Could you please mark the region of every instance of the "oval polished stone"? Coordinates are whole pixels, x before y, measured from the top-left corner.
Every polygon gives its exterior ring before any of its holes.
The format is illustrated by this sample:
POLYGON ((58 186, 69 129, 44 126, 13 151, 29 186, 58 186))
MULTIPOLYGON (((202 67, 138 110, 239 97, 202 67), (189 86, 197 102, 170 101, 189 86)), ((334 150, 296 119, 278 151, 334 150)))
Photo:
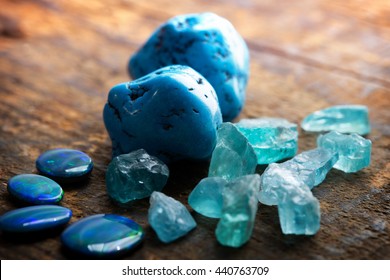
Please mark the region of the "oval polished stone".
POLYGON ((56 149, 49 150, 40 155, 36 161, 36 167, 41 174, 49 177, 55 179, 65 180, 72 179, 81 179, 89 175, 93 168, 93 163, 91 158, 86 154, 77 150, 60 148, 56 149))
POLYGON ((7 188, 9 193, 14 197, 24 202, 31 204, 55 204, 59 202, 63 197, 64 192, 59 184, 49 178, 40 175, 32 174, 23 174, 12 177, 8 182, 7 188))
POLYGON ((12 210, 4 214, 0 218, 0 229, 7 232, 16 232, 20 233, 25 232, 30 232, 51 229, 68 223, 72 215, 72 211, 67 208, 55 205, 38 205, 36 206, 31 206, 12 210))
POLYGON ((130 250, 140 243, 144 236, 143 230, 140 225, 132 220, 122 216, 111 214, 99 214, 84 218, 69 226, 62 234, 61 239, 64 245, 71 250, 83 254, 101 257, 124 253, 130 250))

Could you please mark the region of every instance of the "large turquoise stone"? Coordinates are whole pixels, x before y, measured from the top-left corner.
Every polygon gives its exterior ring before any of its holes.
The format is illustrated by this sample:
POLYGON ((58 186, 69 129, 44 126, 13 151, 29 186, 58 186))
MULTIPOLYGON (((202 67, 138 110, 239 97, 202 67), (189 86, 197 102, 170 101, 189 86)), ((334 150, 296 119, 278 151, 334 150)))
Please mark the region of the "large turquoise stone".
POLYGON ((40 175, 32 174, 20 174, 22 175, 17 175, 11 178, 8 182, 7 188, 9 193, 14 197, 24 202, 31 204, 55 204, 59 202, 63 197, 64 192, 59 184, 52 180, 46 177, 40 175))
POLYGON ((75 252, 96 257, 107 257, 128 252, 136 246, 143 240, 144 234, 143 230, 139 224, 128 218, 122 216, 111 214, 98 214, 84 218, 72 224, 62 233, 61 240, 64 245, 69 249, 75 252))
MULTIPOLYGON (((188 65, 203 75, 214 88, 217 94, 224 121, 230 121, 236 117, 242 109, 245 101, 245 93, 249 72, 249 52, 245 42, 229 21, 213 13, 179 15, 172 18, 158 28, 141 48, 131 57, 128 67, 132 77, 136 79, 162 67, 175 64, 188 65)), ((200 79, 199 84, 205 81, 200 79)))
POLYGON ((0 218, 0 229, 7 232, 19 232, 17 233, 38 231, 51 229, 66 224, 71 218, 73 212, 69 209, 64 207, 53 205, 39 205, 37 206, 31 206, 12 210, 4 214, 0 218))
POLYGON ((55 180, 75 180, 82 179, 89 175, 93 168, 93 163, 91 158, 86 154, 80 151, 71 149, 65 149, 61 148, 59 149, 55 149, 49 150, 45 152, 38 157, 36 161, 36 167, 39 172, 43 175, 51 178, 55 180))

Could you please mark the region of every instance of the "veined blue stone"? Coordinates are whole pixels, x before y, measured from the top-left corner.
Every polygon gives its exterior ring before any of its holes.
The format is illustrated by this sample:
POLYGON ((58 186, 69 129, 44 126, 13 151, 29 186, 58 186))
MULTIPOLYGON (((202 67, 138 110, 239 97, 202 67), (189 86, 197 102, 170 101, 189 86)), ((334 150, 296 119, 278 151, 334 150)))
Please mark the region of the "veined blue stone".
POLYGON ((203 160, 209 158, 215 146, 216 140, 216 131, 222 121, 220 109, 215 91, 205 78, 191 68, 186 66, 175 65, 160 69, 146 76, 132 82, 119 84, 110 90, 107 103, 104 109, 104 122, 113 144, 113 156, 128 153, 135 150, 143 148, 150 154, 157 157, 165 162, 175 161, 183 159, 192 159, 203 160))
POLYGON ((326 149, 334 153, 339 153, 339 159, 333 167, 348 173, 351 172, 356 172, 368 166, 369 166, 371 157, 371 141, 360 136, 356 134, 347 135, 333 131, 324 135, 320 135, 317 140, 317 145, 322 148, 326 149))
POLYGON ((218 242, 224 246, 239 247, 246 243, 250 238, 252 234, 256 212, 258 207, 257 194, 259 190, 260 182, 260 177, 257 173, 252 175, 248 175, 237 178, 229 182, 226 186, 223 192, 223 204, 222 215, 215 232, 218 242))
POLYGON ((220 177, 208 177, 201 180, 197 186, 193 189, 189 196, 188 201, 189 205, 197 212, 205 216, 212 218, 220 218, 222 213, 223 199, 222 193, 227 182, 226 180, 220 177))
POLYGON ((153 192, 150 198, 150 207, 148 213, 148 219, 149 223, 156 233, 158 237, 162 242, 167 243, 171 242, 185 235, 196 227, 196 222, 183 204, 176 200, 160 192, 153 192))
POLYGON ((55 204, 59 202, 63 197, 64 192, 59 184, 52 180, 46 177, 40 175, 32 174, 20 174, 22 175, 17 175, 11 178, 8 182, 7 188, 9 193, 14 197, 24 202, 31 204, 55 204))
POLYGON ((99 257, 111 256, 127 252, 135 247, 143 240, 144 234, 143 230, 139 224, 128 218, 122 216, 111 214, 99 214, 84 218, 72 224, 62 233, 61 240, 64 245, 69 249, 76 252, 87 255, 99 257))
POLYGON ((51 178, 55 180, 73 180, 82 179, 89 175, 93 168, 93 163, 91 158, 86 154, 77 150, 60 148, 56 149, 49 150, 40 155, 36 161, 36 167, 39 172, 43 175, 51 178))
MULTIPOLYGON (((132 78, 139 78, 153 71, 165 66, 176 64, 188 65, 204 76, 214 88, 217 94, 224 121, 230 121, 236 117, 242 109, 245 101, 245 93, 249 72, 249 52, 245 42, 229 21, 213 13, 179 15, 170 19, 156 30, 141 49, 131 57, 128 68, 132 78)), ((200 84, 205 80, 199 80, 200 84)))
POLYGON ((304 130, 312 132, 316 132, 337 131, 343 133, 357 133, 361 135, 369 134, 370 130, 370 126, 368 112, 368 107, 361 105, 341 105, 337 106, 329 107, 325 109, 317 111, 309 115, 302 121, 301 125, 304 130))
POLYGON ((153 191, 161 191, 166 184, 169 174, 169 169, 162 161, 155 157, 151 156, 141 149, 133 152, 115 157, 109 165, 106 174, 106 183, 109 196, 115 201, 121 204, 124 204, 134 200, 145 198, 150 196, 153 191))
POLYGON ((293 157, 296 154, 298 146, 297 147, 298 136, 297 125, 281 118, 258 118, 256 119, 243 119, 239 122, 235 124, 239 130, 248 140, 254 149, 256 153, 258 161, 258 164, 269 164, 284 159, 293 157))
POLYGON ((254 150, 244 135, 238 131, 238 130, 234 124, 226 122, 221 125, 217 132, 217 144, 212 154, 208 176, 211 177, 221 177, 228 180, 245 175, 254 173, 257 165, 257 157, 254 150))
POLYGON ((4 214, 0 218, 0 229, 7 232, 31 232, 45 230, 50 229, 66 224, 71 219, 72 213, 70 209, 63 207, 55 205, 40 205, 36 206, 31 206, 12 210, 4 214))

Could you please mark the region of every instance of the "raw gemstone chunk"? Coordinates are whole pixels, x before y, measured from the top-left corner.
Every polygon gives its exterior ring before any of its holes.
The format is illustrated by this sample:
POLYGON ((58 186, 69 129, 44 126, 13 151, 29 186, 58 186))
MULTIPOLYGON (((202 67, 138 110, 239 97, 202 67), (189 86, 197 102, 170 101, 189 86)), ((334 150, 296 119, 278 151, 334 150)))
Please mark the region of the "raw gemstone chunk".
POLYGON ((302 121, 301 125, 304 130, 312 132, 316 132, 337 131, 343 133, 356 133, 362 135, 368 134, 370 131, 370 126, 368 114, 368 107, 361 105, 341 105, 337 106, 329 107, 325 109, 317 111, 309 115, 302 121))
POLYGON ((148 213, 148 219, 149 223, 154 230, 161 241, 165 243, 169 243, 187 234, 196 227, 196 222, 183 204, 176 200, 160 192, 153 192, 150 198, 150 207, 148 213))
POLYGON ((151 155, 155 156, 167 163, 183 159, 195 159, 200 160, 209 159, 215 146, 217 129, 222 122, 222 118, 215 91, 205 78, 191 68, 186 66, 175 65, 160 69, 142 78, 126 83, 118 84, 110 90, 107 103, 104 108, 104 123, 112 141, 113 157, 143 148, 151 155))
POLYGON ((348 173, 352 172, 356 172, 368 166, 369 166, 371 157, 371 141, 360 136, 356 134, 347 135, 333 131, 324 135, 320 135, 317 140, 317 145, 322 148, 326 149, 334 153, 339 153, 339 159, 333 167, 348 173))
POLYGON ((218 242, 224 246, 235 247, 239 247, 246 243, 250 238, 252 234, 256 212, 258 207, 257 194, 259 190, 260 182, 260 177, 257 173, 252 175, 248 175, 237 178, 226 185, 223 194, 223 203, 222 216, 218 224, 215 232, 218 242))
POLYGON ((297 147, 298 136, 297 125, 281 118, 258 118, 256 119, 243 119, 239 122, 236 125, 239 130, 248 140, 254 149, 256 153, 258 161, 258 164, 269 164, 284 159, 293 157, 296 154, 298 146, 297 147))
POLYGON ((208 177, 201 180, 197 186, 193 189, 189 196, 188 201, 189 205, 197 212, 205 216, 212 218, 220 218, 222 213, 223 199, 222 193, 224 189, 227 182, 226 180, 220 177, 208 177))
POLYGON ((107 191, 110 197, 116 202, 120 204, 125 204, 134 200, 145 198, 150 196, 155 191, 161 191, 166 184, 169 176, 169 169, 161 160, 146 153, 142 148, 133 152, 115 157, 109 165, 106 174, 106 181, 107 191))
POLYGON ((108 257, 126 253, 138 245, 143 240, 144 234, 143 230, 139 224, 128 218, 122 216, 111 214, 98 214, 84 218, 72 224, 62 233, 61 238, 62 243, 69 249, 75 252, 96 257, 108 257))
POLYGON ((19 200, 29 204, 55 204, 61 201, 64 193, 60 185, 54 181, 46 177, 40 175, 32 174, 22 174, 12 177, 8 182, 7 187, 8 191, 11 195, 19 200))
POLYGON ((221 177, 228 180, 245 175, 254 173, 257 165, 257 157, 254 150, 244 135, 238 131, 238 130, 234 124, 226 122, 221 125, 217 132, 217 144, 212 154, 208 176, 211 177, 221 177))
MULTIPOLYGON (((136 79, 162 67, 175 64, 188 65, 204 76, 214 88, 217 94, 224 121, 230 121, 238 115, 243 107, 245 99, 245 93, 249 72, 249 51, 244 41, 229 21, 213 13, 179 15, 170 19, 156 30, 142 47, 130 59, 128 68, 132 77, 136 79)), ((201 78, 197 83, 202 84, 205 80, 201 78)))

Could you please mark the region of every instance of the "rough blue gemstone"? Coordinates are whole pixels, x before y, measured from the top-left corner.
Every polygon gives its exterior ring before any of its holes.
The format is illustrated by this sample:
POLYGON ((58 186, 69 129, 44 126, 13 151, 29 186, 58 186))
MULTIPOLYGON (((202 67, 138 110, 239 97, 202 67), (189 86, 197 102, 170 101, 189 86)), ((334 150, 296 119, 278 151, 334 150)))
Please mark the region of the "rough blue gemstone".
POLYGON ((128 252, 136 246, 143 240, 144 234, 143 230, 139 224, 128 218, 122 216, 111 214, 99 214, 84 218, 72 224, 62 233, 61 240, 64 245, 69 249, 75 252, 96 257, 107 257, 128 252))
POLYGON ((149 223, 156 233, 158 237, 162 242, 167 243, 174 241, 190 232, 190 231, 196 227, 196 223, 184 205, 170 197, 160 192, 153 192, 150 198, 150 207, 148 213, 148 219, 149 223))
POLYGON ((239 122, 236 125, 240 132, 246 137, 254 149, 256 153, 258 161, 258 164, 269 164, 284 159, 293 157, 296 153, 298 148, 298 136, 297 125, 281 118, 259 118, 255 119, 243 119, 239 122))
POLYGON ((302 121, 301 125, 303 129, 307 131, 316 132, 337 131, 343 133, 356 133, 362 135, 368 134, 370 131, 370 126, 368 112, 368 107, 361 105, 340 105, 326 108, 322 110, 317 111, 309 115, 302 121))
POLYGON ((208 177, 201 180, 198 184, 192 191, 189 196, 188 201, 189 205, 197 212, 205 216, 212 218, 220 218, 222 213, 223 199, 222 193, 224 189, 227 182, 226 180, 220 177, 208 177))
POLYGON ((371 141, 360 136, 356 134, 347 135, 333 131, 324 135, 320 135, 317 140, 317 143, 319 147, 326 149, 333 153, 339 153, 339 159, 333 167, 348 173, 351 172, 356 172, 368 166, 369 166, 371 157, 371 141))
POLYGON ((89 175, 93 168, 93 163, 91 158, 86 154, 77 150, 60 148, 56 149, 49 150, 40 155, 36 161, 36 167, 39 172, 43 175, 51 178, 55 180, 73 180, 82 179, 89 175))
POLYGON ((37 206, 31 206, 12 210, 4 214, 0 218, 0 229, 7 232, 16 232, 20 233, 25 232, 31 232, 45 230, 50 229, 66 224, 71 218, 73 212, 69 209, 64 207, 53 205, 39 205, 37 206))
POLYGON ((24 202, 31 204, 55 204, 59 202, 63 197, 64 192, 59 184, 52 180, 46 177, 40 175, 32 174, 20 174, 22 175, 17 175, 11 178, 8 182, 7 188, 9 193, 14 197, 24 202))
POLYGON ((107 103, 104 109, 104 122, 113 143, 113 156, 130 152, 142 148, 146 150, 149 154, 157 157, 166 162, 184 159, 196 159, 200 160, 209 158, 215 146, 216 138, 216 131, 222 121, 221 113, 218 104, 217 97, 213 88, 201 75, 189 67, 176 65, 163 68, 137 80, 127 83, 118 84, 110 90, 107 103))
MULTIPOLYGON (((180 15, 170 19, 156 30, 141 49, 130 58, 129 65, 129 72, 133 78, 139 78, 155 70, 168 65, 177 64, 188 65, 203 75, 210 83, 217 93, 224 121, 230 121, 238 115, 243 107, 245 99, 245 93, 249 72, 249 51, 244 41, 229 21, 212 13, 180 15)), ((205 80, 199 80, 200 84, 205 80)))

